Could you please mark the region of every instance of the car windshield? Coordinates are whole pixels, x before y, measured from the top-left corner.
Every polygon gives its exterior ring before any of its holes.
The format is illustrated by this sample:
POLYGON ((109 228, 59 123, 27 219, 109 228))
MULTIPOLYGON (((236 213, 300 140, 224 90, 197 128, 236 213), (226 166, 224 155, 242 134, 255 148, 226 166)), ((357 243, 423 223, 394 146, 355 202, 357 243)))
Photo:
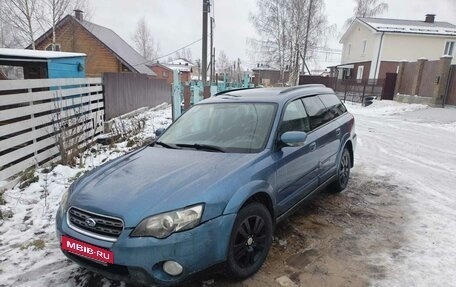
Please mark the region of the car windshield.
POLYGON ((203 104, 195 106, 179 118, 160 138, 158 143, 165 147, 184 148, 192 148, 209 151, 251 153, 262 151, 268 139, 275 113, 276 105, 272 103, 215 103, 213 104, 203 104))

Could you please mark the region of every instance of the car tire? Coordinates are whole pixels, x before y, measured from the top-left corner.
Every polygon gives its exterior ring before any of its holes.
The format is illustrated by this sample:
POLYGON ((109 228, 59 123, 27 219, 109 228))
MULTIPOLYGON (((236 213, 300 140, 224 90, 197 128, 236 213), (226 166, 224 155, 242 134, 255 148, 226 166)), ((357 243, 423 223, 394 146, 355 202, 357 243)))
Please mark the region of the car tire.
POLYGON ((337 175, 336 179, 330 186, 331 191, 336 192, 342 192, 347 187, 349 179, 351 166, 352 166, 351 162, 351 158, 349 150, 345 147, 339 160, 337 167, 337 175))
POLYGON ((251 276, 257 272, 263 264, 266 259, 272 243, 272 239, 273 227, 271 215, 267 208, 263 204, 257 203, 252 203, 241 209, 237 216, 231 232, 226 267, 226 274, 229 278, 236 279, 243 279, 251 276))

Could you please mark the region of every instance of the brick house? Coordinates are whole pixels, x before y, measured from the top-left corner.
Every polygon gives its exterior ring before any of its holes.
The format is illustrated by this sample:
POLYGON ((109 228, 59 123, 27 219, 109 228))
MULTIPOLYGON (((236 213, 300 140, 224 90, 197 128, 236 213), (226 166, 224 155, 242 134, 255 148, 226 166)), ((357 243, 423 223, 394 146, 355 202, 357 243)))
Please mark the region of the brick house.
POLYGON ((156 75, 157 79, 163 79, 167 80, 168 84, 172 84, 173 82, 173 74, 176 69, 179 73, 181 82, 188 82, 191 80, 192 66, 191 66, 187 64, 167 64, 156 63, 149 65, 150 67, 156 75))
MULTIPOLYGON (((332 75, 337 75, 339 79, 355 79, 359 80, 374 79, 384 79, 387 72, 396 74, 400 61, 414 61, 420 58, 425 58, 429 60, 437 60, 444 56, 456 56, 456 51, 456 25, 447 22, 435 21, 435 15, 429 14, 422 20, 411 20, 376 18, 356 18, 341 38, 340 43, 343 44, 342 59, 341 64, 332 68, 332 75)), ((452 64, 456 64, 456 57, 455 57, 452 64)))
MULTIPOLYGON (((83 12, 75 9, 75 16, 68 15, 56 24, 56 39, 55 50, 59 51, 83 53, 87 55, 86 62, 86 75, 90 77, 98 77, 107 72, 119 73, 120 72, 128 72, 146 74, 150 76, 155 76, 155 73, 147 66, 148 61, 143 57, 132 47, 112 30, 108 28, 92 23, 83 19, 83 12)), ((52 50, 52 29, 50 29, 36 40, 36 49, 41 50, 52 50)))

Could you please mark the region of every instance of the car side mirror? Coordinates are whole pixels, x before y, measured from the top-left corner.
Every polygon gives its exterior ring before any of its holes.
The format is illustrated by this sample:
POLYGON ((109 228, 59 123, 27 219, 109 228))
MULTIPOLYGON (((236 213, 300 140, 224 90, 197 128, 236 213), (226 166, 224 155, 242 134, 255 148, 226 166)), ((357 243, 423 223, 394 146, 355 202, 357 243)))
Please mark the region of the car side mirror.
POLYGON ((286 132, 281 135, 280 140, 285 146, 289 146, 294 147, 303 146, 305 142, 307 137, 307 133, 299 131, 288 131, 290 132, 286 132))
POLYGON ((160 129, 155 130, 155 132, 154 132, 156 137, 158 137, 162 135, 165 131, 167 129, 163 128, 158 128, 160 129))

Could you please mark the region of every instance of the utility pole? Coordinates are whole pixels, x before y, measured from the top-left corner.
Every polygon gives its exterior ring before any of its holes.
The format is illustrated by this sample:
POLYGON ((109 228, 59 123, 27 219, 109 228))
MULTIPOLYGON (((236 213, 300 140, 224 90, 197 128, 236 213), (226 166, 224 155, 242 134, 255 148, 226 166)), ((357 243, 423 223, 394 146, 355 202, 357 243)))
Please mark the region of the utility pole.
POLYGON ((3 1, 0 0, 0 39, 0 48, 4 48, 5 43, 4 36, 4 30, 3 11, 3 1))
POLYGON ((304 46, 303 59, 303 63, 301 71, 302 74, 304 74, 306 65, 306 57, 307 53, 308 39, 311 21, 312 8, 313 0, 309 0, 308 17, 307 21, 306 34, 305 42, 304 46))
POLYGON ((214 30, 213 27, 214 23, 214 19, 212 16, 210 19, 210 31, 211 35, 210 40, 210 59, 211 66, 210 64, 211 69, 210 70, 210 81, 212 84, 214 74, 213 73, 215 67, 214 66, 214 54, 213 41, 214 39, 213 34, 214 30))
POLYGON ((208 45, 207 41, 208 35, 208 15, 210 11, 210 4, 209 0, 203 0, 203 11, 202 15, 203 19, 202 34, 202 68, 201 66, 202 74, 202 79, 204 85, 207 81, 207 51, 208 45))

